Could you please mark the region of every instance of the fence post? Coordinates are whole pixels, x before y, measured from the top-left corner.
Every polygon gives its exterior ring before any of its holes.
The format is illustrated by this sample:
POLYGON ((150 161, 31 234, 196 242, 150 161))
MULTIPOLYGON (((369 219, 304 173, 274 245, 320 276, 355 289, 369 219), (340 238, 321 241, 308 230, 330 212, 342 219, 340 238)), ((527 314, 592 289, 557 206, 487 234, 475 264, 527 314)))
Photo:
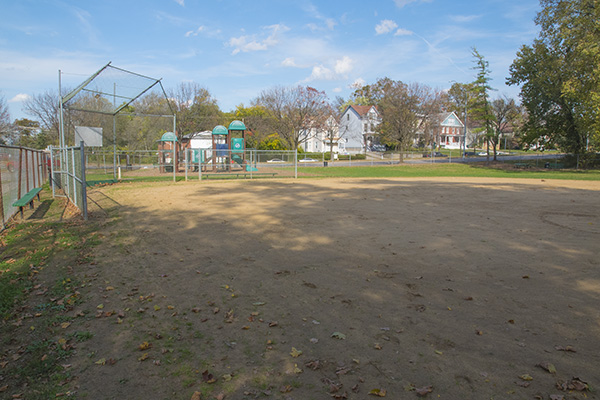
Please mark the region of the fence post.
POLYGON ((187 183, 188 179, 188 166, 189 168, 188 161, 188 155, 189 149, 184 149, 185 154, 184 152, 185 158, 184 156, 185 162, 185 180, 187 183))
POLYGON ((2 174, 0 169, 0 217, 2 221, 2 227, 3 229, 6 227, 4 223, 5 221, 4 210, 4 206, 2 188, 2 174))
POLYGON ((21 190, 22 188, 22 153, 23 149, 21 147, 19 150, 19 160, 18 179, 18 198, 21 198, 22 194, 21 190))
POLYGON ((88 220, 87 205, 87 190, 85 160, 85 150, 84 143, 82 140, 80 143, 81 169, 81 181, 82 189, 81 187, 82 197, 82 212, 84 220, 88 220))

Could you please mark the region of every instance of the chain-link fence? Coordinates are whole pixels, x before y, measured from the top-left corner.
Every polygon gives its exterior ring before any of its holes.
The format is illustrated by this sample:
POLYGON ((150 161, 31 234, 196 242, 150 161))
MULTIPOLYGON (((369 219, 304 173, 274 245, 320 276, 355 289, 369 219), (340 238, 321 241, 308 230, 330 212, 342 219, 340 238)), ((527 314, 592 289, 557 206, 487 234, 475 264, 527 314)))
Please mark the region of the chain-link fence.
POLYGON ((50 149, 51 184, 53 197, 66 196, 80 211, 84 219, 87 219, 87 195, 85 165, 85 149, 82 142, 81 145, 77 147, 56 148, 52 147, 50 149))
POLYGON ((24 195, 32 189, 41 187, 47 181, 47 153, 43 151, 19 147, 5 146, 0 146, 0 217, 3 228, 6 222, 18 211, 18 207, 14 207, 13 203, 20 199, 24 195))

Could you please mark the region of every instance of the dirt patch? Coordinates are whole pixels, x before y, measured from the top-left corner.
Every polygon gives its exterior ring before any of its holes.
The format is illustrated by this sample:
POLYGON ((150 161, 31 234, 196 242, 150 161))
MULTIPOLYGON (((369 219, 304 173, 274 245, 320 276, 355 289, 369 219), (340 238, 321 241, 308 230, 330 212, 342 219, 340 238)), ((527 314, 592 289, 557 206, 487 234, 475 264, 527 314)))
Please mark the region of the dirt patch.
POLYGON ((345 179, 123 184, 97 189, 89 195, 104 207, 91 216, 113 220, 105 225, 94 263, 77 267, 85 286, 81 290, 86 302, 82 310, 88 317, 68 328, 95 334, 80 346, 71 362, 77 394, 82 398, 127 399, 190 399, 196 390, 205 399, 283 399, 365 398, 380 395, 395 399, 425 396, 444 399, 543 398, 562 393, 567 399, 596 398, 600 381, 598 345, 600 338, 600 282, 598 228, 600 182, 471 179, 345 179), (574 376, 587 383, 587 390, 573 383, 574 376))

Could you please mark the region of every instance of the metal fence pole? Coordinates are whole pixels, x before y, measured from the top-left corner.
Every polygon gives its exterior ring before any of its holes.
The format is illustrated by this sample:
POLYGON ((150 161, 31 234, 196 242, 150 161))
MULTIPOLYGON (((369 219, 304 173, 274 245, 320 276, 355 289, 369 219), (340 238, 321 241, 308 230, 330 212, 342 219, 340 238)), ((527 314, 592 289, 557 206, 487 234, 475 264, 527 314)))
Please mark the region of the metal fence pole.
POLYGON ((73 174, 72 172, 73 178, 73 194, 72 198, 76 206, 80 207, 81 205, 77 204, 77 188, 76 190, 77 184, 76 178, 75 159, 75 149, 74 147, 71 151, 72 168, 73 174))
POLYGON ((82 197, 82 211, 84 220, 88 220, 87 205, 87 190, 85 164, 85 153, 84 149, 85 149, 83 140, 80 143, 81 167, 81 181, 82 189, 81 187, 82 197))
POLYGON ((187 183, 188 179, 188 149, 185 149, 184 157, 185 161, 185 180, 187 183))

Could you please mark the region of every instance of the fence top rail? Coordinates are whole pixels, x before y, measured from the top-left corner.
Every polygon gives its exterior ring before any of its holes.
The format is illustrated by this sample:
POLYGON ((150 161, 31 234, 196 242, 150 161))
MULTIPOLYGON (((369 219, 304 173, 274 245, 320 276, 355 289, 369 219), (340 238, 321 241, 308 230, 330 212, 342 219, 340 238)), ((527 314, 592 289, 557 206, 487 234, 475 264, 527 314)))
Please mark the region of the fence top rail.
POLYGON ((8 145, 0 145, 0 148, 13 149, 19 150, 21 149, 26 150, 43 153, 47 151, 44 150, 36 149, 25 147, 16 146, 8 145))

